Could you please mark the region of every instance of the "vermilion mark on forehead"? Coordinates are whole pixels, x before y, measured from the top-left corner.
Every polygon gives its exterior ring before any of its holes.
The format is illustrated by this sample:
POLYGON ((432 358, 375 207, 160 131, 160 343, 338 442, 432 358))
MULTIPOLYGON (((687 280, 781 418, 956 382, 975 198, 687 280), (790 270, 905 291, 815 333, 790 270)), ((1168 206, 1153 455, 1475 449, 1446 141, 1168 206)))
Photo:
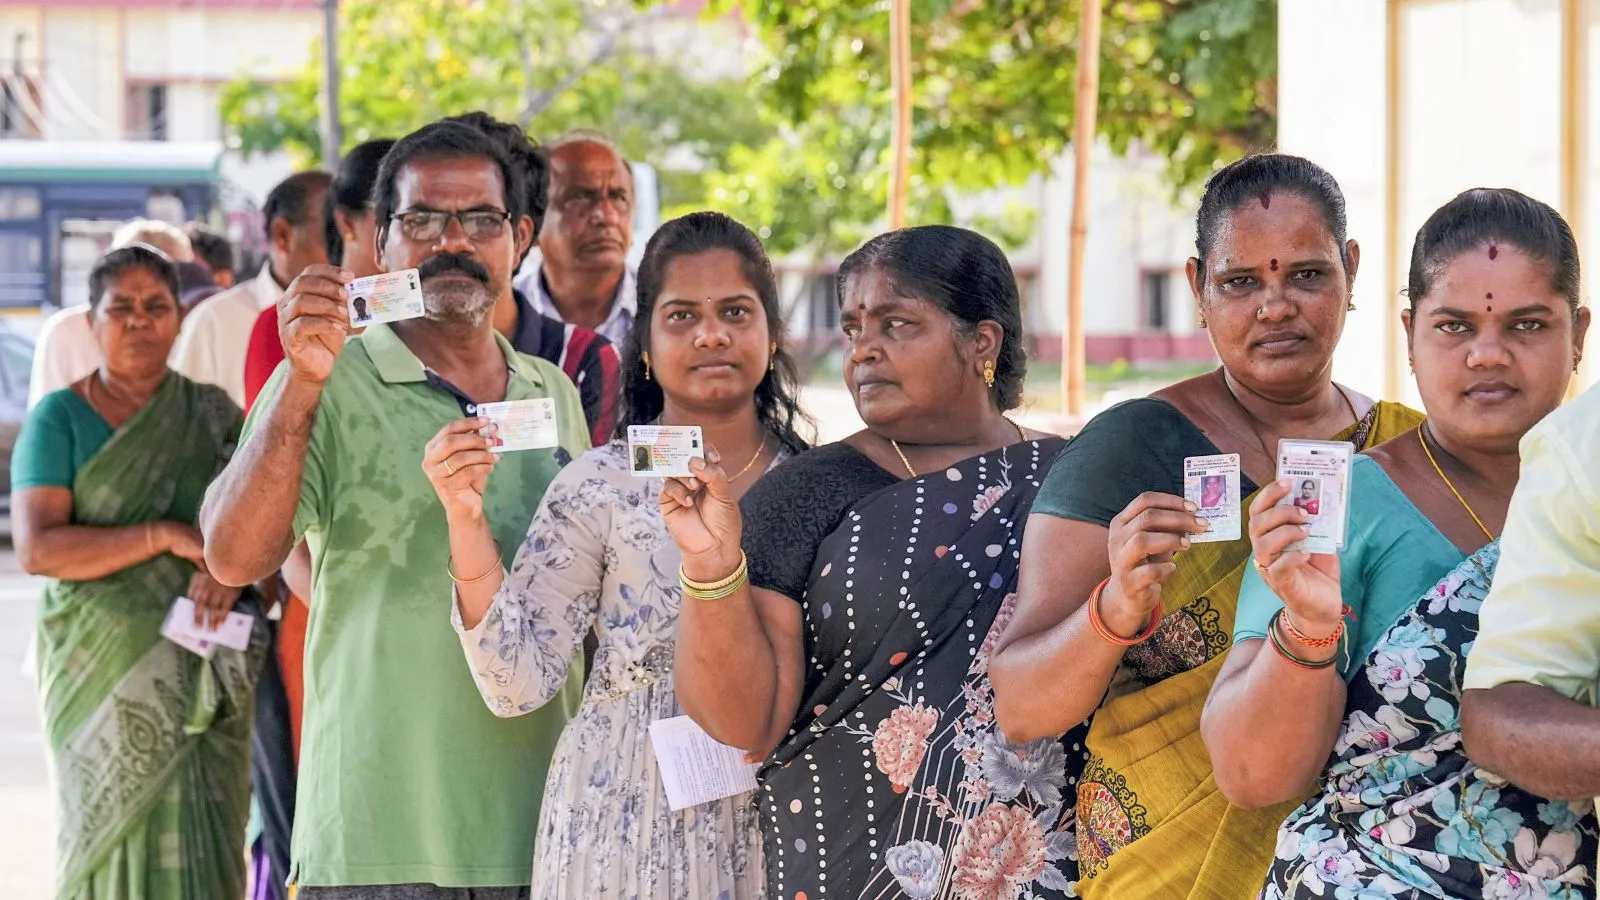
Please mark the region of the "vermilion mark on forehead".
POLYGON ((1487 300, 1492 300, 1494 296, 1492 292, 1489 292, 1485 295, 1487 300))
POLYGON ((1270 209, 1270 194, 1266 192, 1260 193, 1259 200, 1263 210, 1270 209))
POLYGON ((1491 261, 1496 259, 1498 252, 1497 245, 1491 244, 1488 250, 1488 256, 1491 261))

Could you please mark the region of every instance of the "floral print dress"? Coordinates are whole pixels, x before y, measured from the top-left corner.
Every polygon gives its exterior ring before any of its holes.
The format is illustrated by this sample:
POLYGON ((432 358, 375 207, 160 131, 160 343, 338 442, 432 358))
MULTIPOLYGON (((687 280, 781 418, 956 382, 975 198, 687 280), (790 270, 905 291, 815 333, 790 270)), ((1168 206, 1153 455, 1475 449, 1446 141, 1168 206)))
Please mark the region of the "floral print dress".
POLYGON ((564 685, 587 632, 597 630, 598 646, 580 710, 563 732, 552 761, 540 815, 531 892, 534 900, 615 898, 619 900, 740 900, 763 897, 763 864, 753 795, 743 795, 675 812, 668 805, 647 730, 651 721, 681 715, 671 681, 675 624, 680 606, 679 555, 658 512, 661 481, 631 476, 625 441, 614 441, 570 463, 550 485, 511 568, 486 617, 473 629, 464 631, 454 602, 451 613, 484 702, 499 716, 519 715, 542 706, 564 685))
MULTIPOLYGON (((801 601, 807 673, 797 719, 760 774, 769 897, 785 900, 1039 900, 1072 896, 1076 877, 1075 788, 1085 757, 1082 726, 1061 738, 1011 745, 996 726, 987 665, 1013 612, 1022 530, 1044 472, 1064 442, 1053 439, 1019 443, 904 482, 885 475, 888 485, 837 504, 839 473, 873 465, 850 448, 826 447, 798 457, 745 497, 746 547, 754 583, 801 601)), ((870 472, 857 484, 875 484, 870 472)))
POLYGON ((1463 562, 1422 598, 1379 642, 1349 687, 1347 711, 1321 791, 1291 815, 1279 831, 1275 859, 1260 897, 1271 899, 1316 897, 1343 900, 1462 898, 1576 900, 1595 897, 1594 873, 1585 865, 1596 856, 1596 822, 1591 802, 1553 802, 1529 794, 1473 764, 1463 752, 1459 716, 1462 677, 1500 549, 1492 543, 1463 562))

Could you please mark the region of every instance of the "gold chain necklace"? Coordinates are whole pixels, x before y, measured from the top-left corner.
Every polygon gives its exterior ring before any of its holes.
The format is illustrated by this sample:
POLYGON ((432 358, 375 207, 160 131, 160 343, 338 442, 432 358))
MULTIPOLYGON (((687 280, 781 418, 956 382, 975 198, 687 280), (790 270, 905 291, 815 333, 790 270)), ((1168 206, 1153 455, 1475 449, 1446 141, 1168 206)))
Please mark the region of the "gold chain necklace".
MULTIPOLYGON (((913 478, 919 477, 917 471, 913 468, 897 441, 890 437, 889 442, 898 455, 903 465, 913 478)), ((1020 439, 1024 442, 1028 440, 1025 432, 1022 427, 1008 417, 1001 417, 1014 428, 1017 430, 1020 439)))
POLYGON ((765 451, 767 447, 769 435, 764 434, 762 442, 756 453, 746 465, 736 474, 729 478, 730 483, 737 480, 749 471, 761 457, 765 451))
POLYGON ((1444 472, 1434 457, 1423 435, 1425 425, 1418 428, 1419 441, 1428 459, 1435 471, 1460 504, 1464 508, 1475 523, 1491 542, 1496 539, 1450 479, 1444 472))

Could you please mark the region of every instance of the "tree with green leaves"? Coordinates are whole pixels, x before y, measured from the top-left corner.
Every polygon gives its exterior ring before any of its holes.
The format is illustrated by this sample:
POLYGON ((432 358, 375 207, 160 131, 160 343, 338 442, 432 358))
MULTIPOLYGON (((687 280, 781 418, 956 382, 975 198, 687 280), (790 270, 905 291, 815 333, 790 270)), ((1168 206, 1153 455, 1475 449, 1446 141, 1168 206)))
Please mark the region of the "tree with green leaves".
MULTIPOLYGON (((772 127, 748 101, 748 89, 739 77, 699 75, 683 62, 681 49, 663 44, 662 25, 684 18, 665 6, 641 10, 612 0, 346 0, 340 4, 339 55, 341 62, 340 113, 347 145, 378 137, 398 137, 438 118, 479 109, 520 124, 536 138, 550 138, 574 128, 597 128, 609 134, 628 157, 649 161, 660 170, 664 203, 676 206, 699 206, 704 196, 702 170, 720 166, 732 147, 763 143, 772 127)), ((287 83, 233 82, 223 91, 222 114, 231 135, 244 154, 285 149, 307 162, 321 157, 318 125, 321 66, 314 61, 287 83)))
MULTIPOLYGON (((849 0, 715 0, 706 15, 738 13, 755 25, 774 58, 752 85, 778 129, 764 146, 735 148, 728 171, 709 177, 709 203, 767 226, 776 250, 851 244, 864 228, 881 221, 888 191, 891 94, 887 5, 849 0)), ((913 116, 910 219, 919 222, 950 221, 950 196, 1020 183, 1049 166, 1070 141, 1074 119, 1079 0, 912 0, 913 116)), ((1137 144, 1164 157, 1175 194, 1199 184, 1216 166, 1274 142, 1276 125, 1276 4, 1271 0, 1108 0, 1103 27, 1099 132, 1116 153, 1137 144)))

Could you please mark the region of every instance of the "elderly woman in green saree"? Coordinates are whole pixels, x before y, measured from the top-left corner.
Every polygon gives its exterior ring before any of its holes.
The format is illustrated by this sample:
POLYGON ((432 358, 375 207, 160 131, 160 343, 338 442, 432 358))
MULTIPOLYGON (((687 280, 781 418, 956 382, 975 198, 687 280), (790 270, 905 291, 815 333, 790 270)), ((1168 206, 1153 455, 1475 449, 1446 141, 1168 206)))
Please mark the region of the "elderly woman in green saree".
POLYGON ((241 414, 221 389, 188 381, 165 365, 181 322, 176 268, 164 255, 140 244, 107 252, 91 269, 91 324, 105 361, 95 373, 42 399, 24 425, 13 458, 13 533, 23 569, 48 578, 37 623, 38 681, 59 815, 57 900, 205 900, 241 896, 245 886, 244 835, 249 809, 249 761, 254 682, 266 647, 264 630, 257 626, 246 652, 216 647, 208 660, 162 637, 162 624, 179 596, 195 601, 197 624, 215 626, 242 598, 207 575, 195 519, 205 488, 227 460, 241 425, 241 414))

